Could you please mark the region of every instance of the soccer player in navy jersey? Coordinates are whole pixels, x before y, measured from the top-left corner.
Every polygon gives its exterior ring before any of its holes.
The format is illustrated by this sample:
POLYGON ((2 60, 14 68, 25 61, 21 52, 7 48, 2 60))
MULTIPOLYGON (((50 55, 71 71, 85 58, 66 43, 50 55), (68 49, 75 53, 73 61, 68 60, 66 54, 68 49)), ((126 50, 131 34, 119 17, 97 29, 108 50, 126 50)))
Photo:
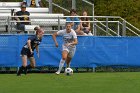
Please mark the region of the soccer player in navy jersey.
POLYGON ((24 45, 21 51, 22 65, 17 72, 17 77, 18 75, 19 77, 24 70, 24 74, 27 74, 27 70, 33 68, 35 68, 35 62, 36 64, 35 60, 34 55, 34 50, 35 48, 38 56, 39 58, 39 48, 38 47, 40 44, 41 43, 44 32, 41 28, 37 27, 35 27, 36 33, 36 35, 29 37, 26 44, 24 45), (27 59, 29 59, 30 63, 31 64, 27 65, 27 59))

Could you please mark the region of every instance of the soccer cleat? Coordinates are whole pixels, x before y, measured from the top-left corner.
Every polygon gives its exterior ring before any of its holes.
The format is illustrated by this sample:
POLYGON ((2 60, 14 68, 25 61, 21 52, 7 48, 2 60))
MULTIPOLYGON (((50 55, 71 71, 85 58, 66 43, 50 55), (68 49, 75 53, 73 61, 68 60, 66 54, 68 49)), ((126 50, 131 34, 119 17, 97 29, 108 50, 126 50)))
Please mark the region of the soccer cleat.
POLYGON ((21 74, 17 74, 17 76, 21 76, 21 74))
POLYGON ((61 73, 58 71, 54 73, 58 74, 56 75, 59 75, 61 73))
POLYGON ((24 73, 26 76, 27 72, 27 69, 28 68, 24 69, 24 73))
POLYGON ((19 69, 17 72, 17 76, 21 76, 21 73, 19 69))
POLYGON ((22 71, 22 67, 21 67, 17 69, 17 76, 21 76, 22 71))

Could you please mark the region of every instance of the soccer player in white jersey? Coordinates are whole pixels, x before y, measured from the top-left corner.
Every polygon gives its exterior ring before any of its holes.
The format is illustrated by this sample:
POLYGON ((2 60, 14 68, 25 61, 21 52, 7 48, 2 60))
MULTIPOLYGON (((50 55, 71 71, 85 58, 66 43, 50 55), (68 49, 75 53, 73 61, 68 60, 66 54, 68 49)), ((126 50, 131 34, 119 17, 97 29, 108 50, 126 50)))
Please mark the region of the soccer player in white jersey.
POLYGON ((57 36, 60 35, 63 37, 62 53, 62 57, 59 64, 59 68, 57 72, 56 73, 56 74, 60 74, 61 71, 66 60, 67 67, 70 67, 70 62, 75 53, 76 49, 76 44, 78 43, 77 38, 77 36, 75 32, 71 27, 71 25, 69 22, 66 26, 66 29, 62 30, 59 31, 53 34, 52 36, 55 43, 55 46, 58 47, 58 43, 56 39, 57 36))

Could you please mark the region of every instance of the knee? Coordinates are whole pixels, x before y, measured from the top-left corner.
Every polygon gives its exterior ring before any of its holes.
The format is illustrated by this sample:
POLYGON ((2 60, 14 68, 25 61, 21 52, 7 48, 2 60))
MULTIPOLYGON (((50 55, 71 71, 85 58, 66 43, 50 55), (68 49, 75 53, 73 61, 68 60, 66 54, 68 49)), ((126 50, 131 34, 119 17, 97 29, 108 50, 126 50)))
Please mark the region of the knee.
POLYGON ((22 66, 25 67, 28 65, 25 63, 23 63, 22 66))
POLYGON ((24 69, 27 65, 23 65, 24 69))
POLYGON ((66 58, 62 58, 62 60, 66 61, 66 58))
POLYGON ((35 68, 35 65, 31 65, 32 68, 35 68))

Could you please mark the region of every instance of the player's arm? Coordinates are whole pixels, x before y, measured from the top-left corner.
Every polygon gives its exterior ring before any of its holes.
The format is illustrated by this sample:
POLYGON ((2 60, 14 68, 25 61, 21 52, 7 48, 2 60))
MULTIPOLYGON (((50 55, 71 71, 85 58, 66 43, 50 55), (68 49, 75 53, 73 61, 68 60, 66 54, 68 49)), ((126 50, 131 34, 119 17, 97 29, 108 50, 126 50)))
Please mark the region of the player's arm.
POLYGON ((38 45, 34 48, 36 48, 36 52, 39 53, 39 50, 38 45))
POLYGON ((73 34, 74 39, 72 43, 69 44, 71 45, 77 45, 78 43, 77 36, 75 32, 73 34))
POLYGON ((71 43, 64 44, 67 46, 71 46, 72 44, 72 46, 78 44, 78 42, 77 38, 74 38, 74 41, 71 43))
POLYGON ((52 36, 55 43, 55 46, 58 47, 58 44, 56 39, 57 35, 57 32, 52 35, 52 36))
POLYGON ((74 38, 74 41, 70 44, 73 45, 77 45, 78 43, 78 42, 77 38, 74 38))
POLYGON ((39 58, 39 49, 38 45, 34 48, 36 48, 36 50, 38 58, 39 58))
POLYGON ((31 46, 31 41, 30 38, 27 42, 28 47, 31 53, 33 53, 31 46))

